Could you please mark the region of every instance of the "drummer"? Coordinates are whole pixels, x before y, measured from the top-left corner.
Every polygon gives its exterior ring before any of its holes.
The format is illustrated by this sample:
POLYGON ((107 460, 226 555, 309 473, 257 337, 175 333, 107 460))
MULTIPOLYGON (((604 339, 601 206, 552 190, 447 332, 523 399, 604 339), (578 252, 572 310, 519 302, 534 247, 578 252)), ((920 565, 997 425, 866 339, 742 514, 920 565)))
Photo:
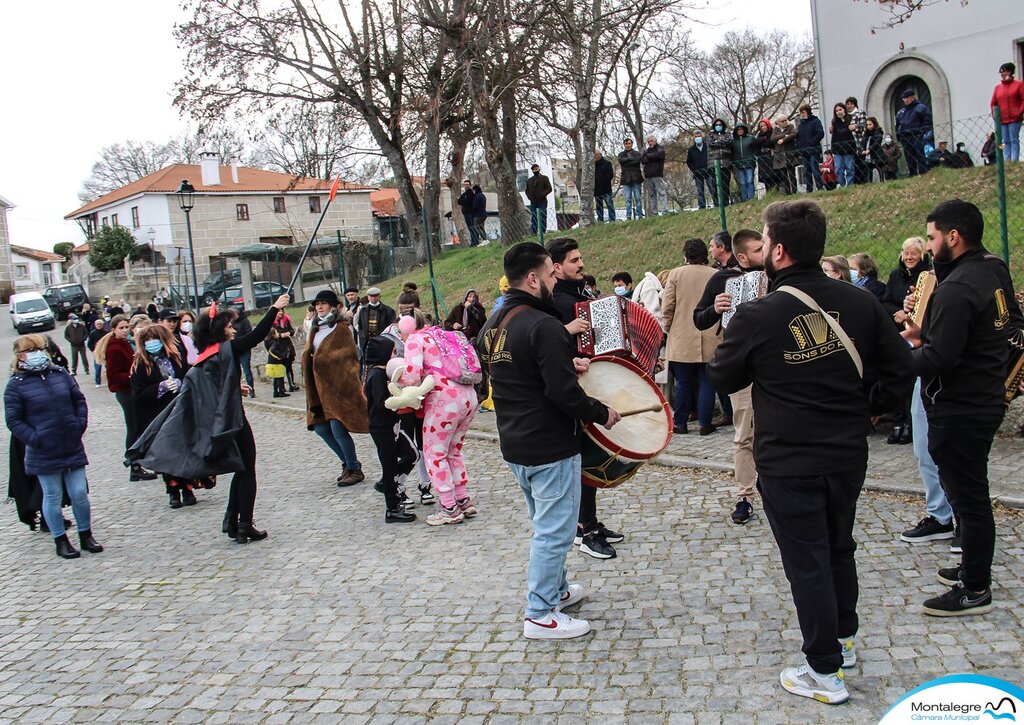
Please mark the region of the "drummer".
POLYGON ((589 360, 574 357, 574 346, 551 302, 555 281, 554 266, 546 249, 533 243, 521 243, 509 249, 504 256, 504 269, 510 288, 501 310, 487 321, 478 338, 482 361, 488 367, 496 410, 498 434, 503 457, 522 489, 534 528, 528 568, 528 591, 524 622, 524 636, 533 639, 570 639, 590 632, 588 621, 571 617, 562 611, 585 597, 582 585, 568 585, 565 566, 567 553, 573 541, 580 510, 579 485, 581 478, 581 422, 602 424, 609 429, 621 419, 617 412, 585 394, 576 377, 589 368, 589 360))
MULTIPOLYGON (((566 237, 551 239, 546 246, 553 262, 557 281, 554 288, 552 301, 559 317, 571 335, 575 336, 589 329, 589 323, 578 318, 575 313, 575 303, 593 299, 584 289, 584 265, 577 241, 566 237)), ((623 534, 606 528, 598 518, 596 498, 597 489, 583 484, 581 479, 580 517, 575 541, 580 547, 580 551, 598 559, 608 559, 616 557, 616 551, 612 545, 623 540, 623 534)))

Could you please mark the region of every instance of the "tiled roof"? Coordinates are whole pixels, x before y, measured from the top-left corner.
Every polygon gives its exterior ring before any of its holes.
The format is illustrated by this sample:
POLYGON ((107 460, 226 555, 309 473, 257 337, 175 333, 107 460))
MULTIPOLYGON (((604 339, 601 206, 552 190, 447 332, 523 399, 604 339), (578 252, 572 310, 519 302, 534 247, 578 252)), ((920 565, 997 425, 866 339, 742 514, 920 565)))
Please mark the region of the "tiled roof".
POLYGON ((21 256, 46 262, 51 261, 64 261, 64 257, 60 255, 32 248, 14 245, 9 245, 12 252, 21 256))
POLYGON ((88 254, 90 247, 88 242, 86 242, 73 248, 71 252, 73 254, 88 254))
MULTIPOLYGON (((290 174, 238 166, 239 183, 232 182, 232 170, 230 166, 219 166, 221 184, 216 186, 204 186, 201 182, 202 177, 200 164, 173 164, 105 195, 66 215, 64 219, 73 219, 140 193, 157 193, 168 194, 176 192, 183 179, 188 179, 198 193, 216 193, 233 194, 257 192, 278 192, 313 191, 328 192, 333 182, 305 177, 296 177, 290 174)), ((352 191, 373 191, 376 187, 341 181, 339 192, 352 191)))
POLYGON ((395 216, 397 213, 397 205, 400 197, 398 189, 392 188, 385 188, 371 192, 370 197, 372 211, 375 216, 395 216))

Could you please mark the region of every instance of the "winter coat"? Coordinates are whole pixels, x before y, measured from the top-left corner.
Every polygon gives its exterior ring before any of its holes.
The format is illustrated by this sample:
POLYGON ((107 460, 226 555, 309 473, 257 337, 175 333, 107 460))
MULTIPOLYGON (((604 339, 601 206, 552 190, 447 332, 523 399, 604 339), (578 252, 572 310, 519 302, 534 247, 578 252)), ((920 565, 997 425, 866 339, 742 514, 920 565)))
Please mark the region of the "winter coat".
POLYGON ((173 401, 177 393, 169 391, 164 383, 170 376, 182 382, 189 368, 188 363, 176 364, 169 358, 161 356, 152 362, 151 370, 147 372, 144 365, 139 364, 131 374, 132 396, 135 414, 135 431, 143 432, 157 416, 173 401))
POLYGON ((732 150, 733 166, 737 168, 751 168, 755 167, 757 150, 759 146, 757 139, 749 135, 749 130, 744 136, 738 136, 734 129, 732 144, 732 150))
POLYGON ((617 157, 620 167, 620 184, 624 186, 643 183, 643 175, 641 169, 641 154, 633 148, 632 150, 620 152, 617 157))
POLYGON ((486 321, 486 311, 480 303, 478 297, 477 302, 467 307, 466 300, 470 292, 476 292, 470 289, 462 303, 454 306, 442 325, 445 330, 454 331, 456 323, 460 325, 459 331, 463 333, 470 341, 474 340, 486 321))
POLYGON ((285 333, 289 334, 289 337, 282 337, 276 338, 280 350, 283 354, 280 358, 287 363, 291 363, 296 358, 296 353, 293 341, 295 333, 295 331, 290 320, 286 319, 281 323, 275 322, 272 328, 280 334, 285 333))
MULTIPOLYGON (((314 353, 312 342, 317 330, 311 330, 302 358, 303 378, 305 385, 307 416, 307 428, 311 430, 315 425, 337 419, 350 433, 367 433, 368 429, 366 402, 359 378, 359 368, 354 341, 348 324, 343 321, 338 321, 333 332, 324 337, 314 353)), ((377 333, 383 332, 387 325, 382 325, 377 333)))
POLYGON ((553 191, 549 178, 542 173, 533 174, 527 181, 525 191, 528 199, 532 205, 540 207, 546 207, 548 203, 548 195, 553 191))
POLYGON ((711 174, 708 170, 708 147, 705 142, 699 146, 695 143, 688 148, 686 161, 686 165, 694 176, 698 178, 706 178, 711 174))
POLYGON ((1013 79, 1002 81, 995 87, 989 106, 993 109, 998 105, 1000 109, 1000 120, 1001 124, 1018 123, 1024 121, 1024 81, 1013 79))
POLYGON ((717 118, 712 123, 712 129, 706 136, 706 143, 708 146, 708 161, 709 167, 713 167, 716 160, 721 162, 724 167, 732 160, 732 149, 733 135, 728 131, 723 119, 717 118), (720 123, 724 131, 718 132, 714 130, 715 125, 720 123))
POLYGON ((482 191, 474 195, 472 207, 472 218, 477 219, 487 216, 487 200, 486 196, 482 191))
POLYGON ((643 166, 643 174, 645 179, 663 177, 664 173, 665 150, 663 146, 656 143, 653 147, 645 148, 641 155, 641 162, 643 166))
POLYGON ((359 350, 364 349, 369 338, 380 334, 398 318, 395 311, 384 303, 380 303, 375 309, 366 303, 360 307, 355 319, 356 328, 358 333, 359 350), (376 309, 377 323, 375 330, 370 330, 370 312, 376 309))
POLYGON ((26 445, 24 466, 26 474, 35 475, 55 473, 70 468, 78 468, 89 465, 82 440, 88 424, 88 408, 85 397, 71 375, 61 367, 52 364, 40 372, 20 370, 13 373, 6 387, 4 396, 6 424, 13 434, 26 445))
POLYGON ((852 119, 847 113, 842 116, 833 116, 830 126, 831 149, 835 155, 854 155, 856 152, 856 142, 853 132, 849 129, 852 119))
POLYGON ((770 184, 774 176, 772 157, 772 129, 770 125, 768 130, 763 132, 759 131, 754 137, 754 146, 757 159, 758 179, 763 183, 770 184))
POLYGON ((932 270, 932 265, 930 259, 926 254, 912 271, 907 268, 901 257, 896 268, 891 272, 886 285, 886 292, 882 302, 883 306, 890 316, 903 309, 904 298, 910 293, 910 288, 916 285, 918 278, 922 272, 932 270))
POLYGON ((821 144, 824 137, 824 131, 820 120, 811 113, 807 119, 803 119, 797 124, 796 133, 796 149, 807 155, 821 154, 821 144))
POLYGON ((471 219, 473 215, 473 205, 475 196, 475 192, 471 189, 467 189, 462 192, 457 201, 461 209, 463 216, 471 219))
POLYGON ((888 174, 895 174, 898 170, 898 163, 902 153, 899 144, 894 142, 887 145, 883 143, 880 148, 883 156, 882 164, 888 174))
POLYGON ((715 270, 708 265, 686 264, 673 270, 669 273, 662 298, 662 310, 663 326, 667 335, 666 359, 673 362, 694 363, 709 362, 713 356, 721 338, 714 330, 698 331, 694 324, 693 313, 707 285, 709 279, 715 275, 715 270))
POLYGON ((135 353, 128 341, 112 335, 107 344, 105 360, 108 388, 112 392, 130 392, 131 388, 130 377, 131 368, 135 353))
POLYGON ((895 124, 897 136, 915 136, 928 141, 927 137, 932 131, 932 116, 930 110, 920 100, 916 100, 911 104, 900 109, 896 115, 895 124))
POLYGON ((595 162, 594 191, 595 197, 612 193, 612 186, 614 178, 614 167, 610 161, 602 157, 601 159, 595 162))
POLYGON ((774 170, 778 170, 797 165, 797 159, 794 153, 796 145, 796 130, 791 123, 784 128, 776 125, 773 129, 771 139, 771 145, 773 157, 772 166, 774 170), (784 141, 782 145, 777 144, 780 140, 784 141))
POLYGON ((80 322, 76 324, 68 324, 64 331, 65 339, 74 347, 80 347, 85 344, 88 337, 88 328, 80 322))
POLYGON ((103 329, 98 329, 92 328, 87 339, 87 346, 90 351, 94 351, 98 342, 109 333, 103 329))
POLYGON ((883 130, 876 128, 872 131, 869 131, 864 134, 861 140, 860 150, 869 152, 867 156, 860 156, 873 167, 881 167, 885 165, 886 159, 882 147, 882 143, 884 136, 883 130))

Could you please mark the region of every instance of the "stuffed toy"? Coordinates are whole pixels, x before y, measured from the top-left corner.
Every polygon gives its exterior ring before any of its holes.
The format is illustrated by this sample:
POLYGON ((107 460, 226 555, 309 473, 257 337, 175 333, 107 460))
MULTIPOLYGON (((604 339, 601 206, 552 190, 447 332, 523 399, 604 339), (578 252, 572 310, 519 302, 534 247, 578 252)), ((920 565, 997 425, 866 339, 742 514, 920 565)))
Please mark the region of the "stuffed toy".
POLYGON ((398 383, 406 364, 403 358, 396 357, 391 359, 387 364, 386 369, 389 378, 388 389, 392 396, 385 401, 385 406, 389 409, 395 411, 404 410, 417 410, 421 408, 423 399, 434 387, 434 377, 428 374, 420 384, 400 387, 398 383))

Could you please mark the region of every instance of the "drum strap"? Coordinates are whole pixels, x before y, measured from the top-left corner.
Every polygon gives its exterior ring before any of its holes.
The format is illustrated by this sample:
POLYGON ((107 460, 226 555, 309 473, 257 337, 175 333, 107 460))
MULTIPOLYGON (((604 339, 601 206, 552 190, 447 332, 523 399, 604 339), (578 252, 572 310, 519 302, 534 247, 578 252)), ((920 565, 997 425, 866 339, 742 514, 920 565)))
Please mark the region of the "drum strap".
POLYGON ((842 343, 849 354, 860 376, 863 380, 863 365, 862 360, 851 339, 835 318, 824 312, 814 299, 802 291, 791 286, 783 286, 775 290, 793 296, 808 307, 822 315, 828 325, 842 343))
POLYGON ((488 361, 487 368, 488 378, 490 375, 490 368, 493 357, 493 348, 500 340, 501 336, 510 320, 523 310, 528 305, 519 305, 508 311, 502 318, 495 330, 495 333, 492 339, 491 347, 488 351, 488 361))

